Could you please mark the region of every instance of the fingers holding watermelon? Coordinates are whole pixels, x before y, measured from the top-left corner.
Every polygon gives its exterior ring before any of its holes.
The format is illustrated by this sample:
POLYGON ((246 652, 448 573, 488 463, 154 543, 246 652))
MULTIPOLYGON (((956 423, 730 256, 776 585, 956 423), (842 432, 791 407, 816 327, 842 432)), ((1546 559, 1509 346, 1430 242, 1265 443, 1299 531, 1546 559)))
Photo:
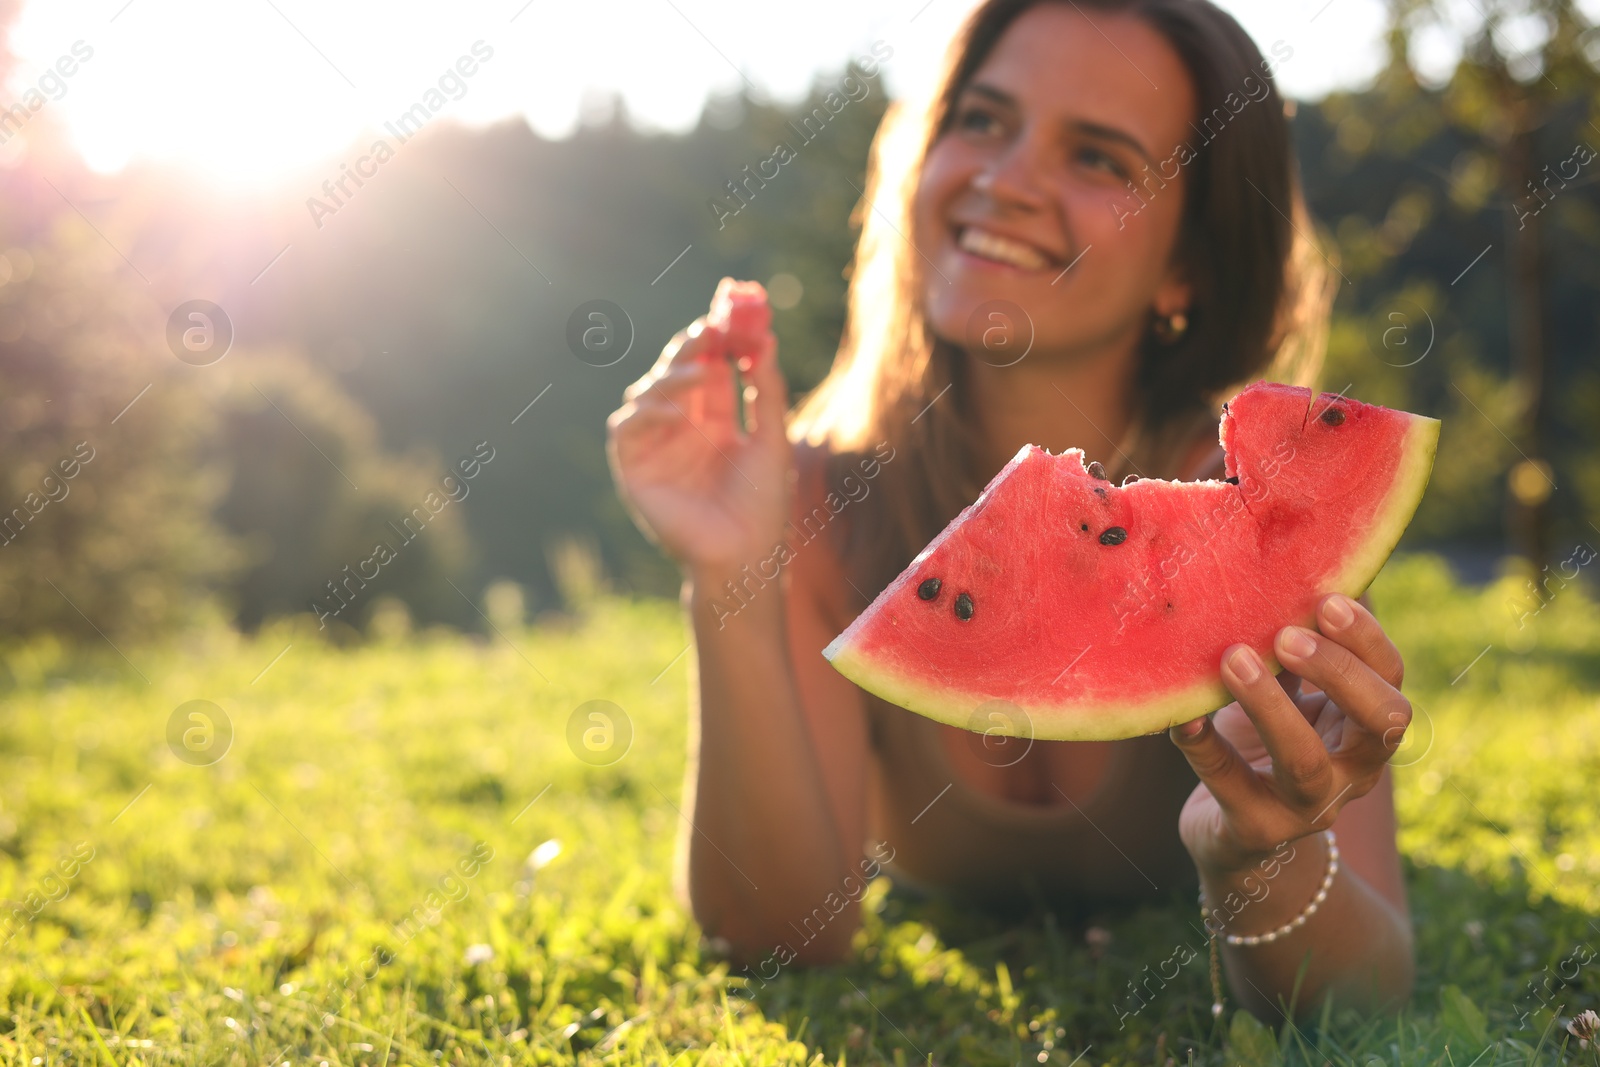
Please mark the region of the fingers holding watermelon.
POLYGON ((787 388, 776 358, 776 341, 768 332, 751 355, 741 360, 739 364, 744 385, 743 397, 746 405, 747 429, 751 436, 761 439, 777 448, 786 438, 785 417, 789 406, 787 388))
POLYGON ((1329 594, 1320 604, 1318 610, 1318 627, 1321 632, 1339 642, 1356 654, 1393 687, 1397 688, 1403 683, 1404 665, 1398 649, 1389 639, 1369 609, 1360 601, 1338 594, 1329 594))
POLYGON ((1344 779, 1358 784, 1351 798, 1368 790, 1399 743, 1411 718, 1411 706, 1397 687, 1404 670, 1400 655, 1370 612, 1345 598, 1329 596, 1320 607, 1321 625, 1335 630, 1340 636, 1318 635, 1296 627, 1284 628, 1277 643, 1277 652, 1284 665, 1321 689, 1341 718, 1341 729, 1334 741, 1332 758, 1340 767, 1344 779), (1345 615, 1340 609, 1350 609, 1349 622, 1340 628, 1345 615), (1330 604, 1335 621, 1330 625, 1326 618, 1330 604))
POLYGON ((650 371, 626 390, 623 405, 608 418, 607 455, 619 493, 639 528, 687 568, 734 569, 765 554, 780 537, 786 514, 791 453, 783 424, 787 401, 764 293, 758 284, 724 280, 710 313, 671 339, 650 371), (741 394, 746 404, 742 413, 736 400, 741 394))
POLYGON ((1174 728, 1172 733, 1214 804, 1228 818, 1239 821, 1273 801, 1274 797, 1249 758, 1249 746, 1222 717, 1226 712, 1239 710, 1239 705, 1233 704, 1218 712, 1217 717, 1206 716, 1174 728))
MULTIPOLYGON (((1309 806, 1316 812, 1341 785, 1321 736, 1273 675, 1266 671, 1258 654, 1247 645, 1237 645, 1224 655, 1224 678, 1258 735, 1266 755, 1270 756, 1271 773, 1280 796, 1291 806, 1309 806)), ((1287 661, 1284 666, 1294 669, 1287 661)))
POLYGON ((1281 679, 1265 669, 1258 654, 1246 645, 1234 645, 1222 657, 1222 677, 1238 700, 1208 717, 1173 728, 1171 734, 1201 781, 1181 816, 1180 833, 1199 867, 1220 871, 1247 868, 1281 844, 1310 832, 1318 810, 1325 808, 1343 785, 1321 735, 1324 724, 1315 713, 1315 698, 1300 698, 1306 708, 1290 696, 1298 679, 1281 679))
POLYGON ((1400 656, 1368 609, 1336 594, 1318 606, 1319 633, 1293 626, 1280 630, 1272 650, 1286 671, 1275 679, 1248 645, 1233 645, 1222 656, 1222 677, 1238 701, 1207 718, 1173 728, 1171 734, 1202 781, 1184 811, 1181 833, 1198 865, 1214 870, 1241 870, 1282 843, 1332 826, 1344 806, 1372 790, 1402 739, 1412 709, 1396 687, 1404 671, 1400 656), (1315 691, 1299 695, 1301 679, 1315 691))

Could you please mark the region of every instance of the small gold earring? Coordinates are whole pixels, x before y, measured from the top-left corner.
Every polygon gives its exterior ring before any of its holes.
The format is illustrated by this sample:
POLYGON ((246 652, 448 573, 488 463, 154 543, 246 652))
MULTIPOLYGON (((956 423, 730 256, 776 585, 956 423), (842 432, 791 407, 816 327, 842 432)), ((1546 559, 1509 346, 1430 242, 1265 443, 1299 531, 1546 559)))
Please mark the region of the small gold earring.
POLYGON ((1188 327, 1188 321, 1186 313, 1181 310, 1164 316, 1158 314, 1154 320, 1152 328, 1158 339, 1164 343, 1171 344, 1181 339, 1188 327))

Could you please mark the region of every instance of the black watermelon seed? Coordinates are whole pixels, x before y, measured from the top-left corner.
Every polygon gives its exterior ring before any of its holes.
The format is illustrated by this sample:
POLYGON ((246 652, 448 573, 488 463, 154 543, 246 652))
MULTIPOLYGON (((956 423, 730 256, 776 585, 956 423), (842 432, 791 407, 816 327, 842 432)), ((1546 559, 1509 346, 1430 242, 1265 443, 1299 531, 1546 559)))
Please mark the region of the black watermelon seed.
POLYGON ((932 600, 937 597, 942 584, 940 579, 936 577, 930 577, 921 582, 917 591, 919 597, 925 601, 932 600))
POLYGON ((1329 407, 1321 413, 1320 417, 1321 421, 1330 426, 1336 426, 1342 424, 1345 420, 1345 415, 1342 410, 1336 407, 1329 407))
POLYGON ((955 615, 963 621, 972 619, 974 611, 974 604, 969 594, 962 592, 956 598, 954 604, 955 615))
POLYGON ((1089 527, 1087 523, 1081 523, 1081 530, 1085 532, 1089 531, 1089 527))
POLYGON ((1238 476, 1234 476, 1223 479, 1229 484, 1236 485, 1240 484, 1238 476))
POLYGON ((1126 476, 1121 484, 1125 486, 1141 480, 1141 476, 1136 474, 1130 474, 1126 476))
POLYGON ((1087 467, 1087 471, 1094 479, 1110 481, 1103 466, 1099 461, 1091 461, 1087 467))
POLYGON ((1127 537, 1127 531, 1123 528, 1116 525, 1105 530, 1100 536, 1099 541, 1104 545, 1117 545, 1123 543, 1127 537))

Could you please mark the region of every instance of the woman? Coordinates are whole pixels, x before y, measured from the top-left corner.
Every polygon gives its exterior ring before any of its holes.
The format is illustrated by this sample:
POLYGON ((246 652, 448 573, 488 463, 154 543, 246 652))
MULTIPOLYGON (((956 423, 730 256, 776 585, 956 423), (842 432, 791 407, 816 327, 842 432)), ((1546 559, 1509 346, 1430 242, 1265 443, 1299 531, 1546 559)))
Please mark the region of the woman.
POLYGON ((639 526, 681 564, 697 655, 683 862, 695 918, 743 958, 840 959, 856 926, 864 841, 903 879, 974 897, 1106 902, 1199 887, 1221 933, 1258 941, 1222 947, 1231 992, 1256 1014, 1275 1013, 1309 955, 1296 1012, 1313 1011, 1325 993, 1371 1011, 1407 998, 1415 969, 1387 763, 1411 715, 1399 692, 1402 660, 1366 607, 1334 594, 1319 605, 1318 632, 1286 627, 1274 645, 1286 673, 1275 679, 1246 645, 1226 650, 1221 672, 1237 703, 1162 735, 1117 742, 1041 742, 1007 752, 873 698, 830 669, 819 653, 1024 443, 1085 449, 1116 477, 1221 478, 1217 405, 1250 378, 1307 379, 1318 361, 1329 293, 1305 230, 1285 110, 1261 53, 1232 19, 1204 0, 988 0, 953 42, 940 86, 920 113, 902 112, 880 132, 852 284, 847 333, 831 373, 790 419, 774 341, 737 365, 697 359, 715 340, 702 319, 674 339, 608 422, 613 475, 639 526), (820 536, 783 555, 785 576, 730 605, 725 591, 820 505, 844 484, 858 488, 820 536), (734 400, 735 374, 744 385, 745 427, 734 400))

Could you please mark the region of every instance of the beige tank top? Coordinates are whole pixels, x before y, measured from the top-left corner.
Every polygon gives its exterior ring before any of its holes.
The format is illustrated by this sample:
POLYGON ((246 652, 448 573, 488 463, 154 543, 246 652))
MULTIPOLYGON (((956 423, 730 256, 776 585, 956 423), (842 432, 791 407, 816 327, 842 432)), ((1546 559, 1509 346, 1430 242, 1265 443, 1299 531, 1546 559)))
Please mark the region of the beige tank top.
MULTIPOLYGON (((1076 802, 1062 792, 1050 806, 1005 801, 965 784, 955 773, 938 723, 867 694, 869 728, 875 756, 870 801, 871 834, 894 850, 887 869, 898 883, 940 891, 976 903, 1013 907, 1041 903, 1091 907, 1121 901, 1164 898, 1173 890, 1195 891, 1198 877, 1178 834, 1178 814, 1199 780, 1166 732, 1110 743, 1109 763, 1094 793, 1076 802)), ((1223 450, 1215 446, 1187 465, 1186 478, 1221 477, 1223 450)), ((1001 767, 1016 759, 1024 742, 1008 741, 1006 747, 986 749, 985 762, 1001 767)), ((982 744, 981 735, 969 734, 973 744, 982 744)))

